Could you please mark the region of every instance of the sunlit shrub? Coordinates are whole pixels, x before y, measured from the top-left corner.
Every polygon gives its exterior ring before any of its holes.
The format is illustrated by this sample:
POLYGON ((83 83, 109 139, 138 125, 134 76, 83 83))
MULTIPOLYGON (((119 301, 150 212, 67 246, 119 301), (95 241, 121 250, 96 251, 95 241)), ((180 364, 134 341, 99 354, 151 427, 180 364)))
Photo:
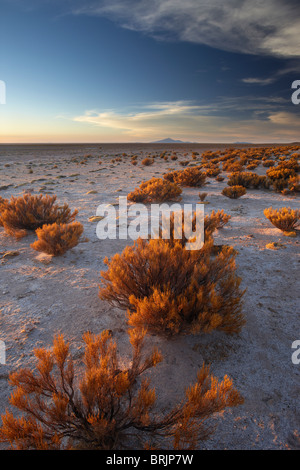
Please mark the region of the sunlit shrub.
POLYGON ((121 254, 117 254, 105 262, 108 266, 108 270, 101 272, 102 277, 99 294, 101 299, 109 301, 111 304, 127 310, 129 324, 134 327, 145 328, 158 334, 172 335, 184 332, 209 332, 215 329, 231 333, 238 333, 244 323, 244 318, 241 312, 243 292, 239 288, 241 280, 236 276, 235 255, 232 249, 224 246, 217 256, 213 256, 213 241, 210 237, 201 250, 187 250, 181 241, 174 240, 154 239, 149 241, 140 239, 135 242, 133 246, 127 246, 121 254))
POLYGON ((300 177, 298 176, 293 176, 295 177, 290 177, 288 181, 288 187, 290 191, 295 192, 300 192, 300 177))
POLYGON ((259 163, 252 162, 246 166, 247 171, 248 170, 251 170, 256 169, 259 163))
POLYGON ((276 192, 282 192, 284 189, 288 187, 288 180, 284 178, 280 178, 282 179, 275 179, 272 183, 273 187, 276 192))
POLYGON ((1 219, 4 228, 7 233, 16 237, 16 238, 20 238, 26 235, 28 230, 35 230, 46 224, 58 223, 59 224, 72 222, 75 218, 78 212, 77 209, 72 213, 67 203, 60 207, 56 202, 56 196, 44 195, 41 194, 36 196, 30 194, 26 194, 20 197, 12 197, 1 212, 1 219))
POLYGON ((208 177, 216 177, 221 173, 221 169, 218 167, 210 167, 212 168, 207 168, 205 171, 205 175, 208 177))
POLYGON ((197 375, 197 380, 195 384, 186 389, 186 398, 167 412, 162 413, 155 409, 156 402, 155 389, 150 387, 150 379, 141 377, 144 372, 156 366, 163 359, 156 349, 146 357, 143 352, 144 333, 134 330, 129 333, 133 351, 131 365, 127 368, 121 365, 117 352, 117 346, 106 330, 97 336, 87 333, 83 337, 85 344, 84 363, 79 367, 74 364, 69 349, 69 345, 62 336, 56 336, 52 350, 40 349, 35 350, 35 355, 38 362, 36 371, 22 369, 10 375, 10 383, 15 388, 10 401, 23 415, 15 417, 9 410, 2 417, 2 426, 0 430, 0 441, 9 443, 13 449, 58 450, 63 449, 115 450, 141 447, 162 449, 170 446, 174 449, 196 449, 199 443, 210 436, 215 428, 206 423, 214 414, 243 403, 243 399, 227 375, 221 382, 210 373, 209 367, 203 365, 197 375))
MULTIPOLYGON (((225 213, 223 209, 216 211, 212 210, 210 214, 205 215, 204 220, 204 241, 206 242, 211 239, 213 234, 216 230, 221 229, 228 223, 231 218, 231 216, 225 213)), ((185 221, 184 212, 182 209, 180 220, 179 218, 181 224, 180 227, 176 227, 181 235, 180 239, 175 238, 175 223, 178 224, 178 219, 176 219, 174 213, 171 214, 170 219, 170 230, 168 234, 168 238, 164 238, 164 242, 172 246, 179 243, 183 247, 185 247, 189 240, 185 234, 185 221)), ((195 213, 191 219, 191 229, 194 234, 197 227, 197 218, 195 213)), ((163 238, 163 230, 161 225, 159 233, 159 237, 163 238)))
POLYGON ((244 186, 241 186, 237 185, 235 186, 227 187, 222 190, 222 194, 227 197, 234 199, 236 199, 246 194, 246 190, 244 186))
POLYGON ((77 222, 75 222, 68 224, 58 224, 56 223, 48 225, 44 225, 36 230, 38 240, 31 244, 31 247, 37 251, 46 253, 51 255, 58 256, 63 254, 70 249, 74 247, 79 243, 79 239, 83 232, 83 227, 81 223, 77 222))
POLYGON ((267 187, 266 180, 266 176, 260 176, 255 173, 251 172, 235 172, 230 175, 227 185, 232 186, 243 186, 246 188, 252 188, 256 189, 260 187, 267 187))
POLYGON ((2 214, 7 206, 8 206, 8 200, 3 198, 0 195, 0 226, 3 226, 2 215, 2 214))
POLYGON ((290 160, 286 161, 279 162, 278 166, 275 168, 280 169, 290 169, 295 171, 293 172, 298 172, 300 171, 300 167, 298 163, 298 160, 299 156, 298 154, 298 158, 291 158, 290 160))
POLYGON ((243 166, 240 162, 236 161, 230 162, 232 161, 228 161, 223 163, 223 171, 230 172, 238 172, 243 170, 243 166))
POLYGON ((273 160, 267 160, 263 161, 262 165, 265 167, 273 167, 275 165, 275 161, 273 160))
POLYGON ((215 230, 223 228, 229 221, 232 217, 230 215, 225 213, 223 209, 221 210, 215 211, 213 210, 210 214, 205 216, 204 222, 205 232, 206 237, 207 237, 215 231, 215 230))
POLYGON ((206 178, 206 174, 199 169, 201 168, 194 166, 196 167, 191 167, 181 170, 170 172, 164 175, 164 178, 169 181, 174 182, 181 186, 192 187, 202 187, 205 182, 206 178))
POLYGON ((269 179, 273 182, 277 180, 286 179, 287 179, 291 176, 294 176, 295 174, 295 170, 291 168, 280 168, 274 167, 276 168, 270 168, 266 173, 269 179))
POLYGON ((198 194, 200 201, 201 201, 203 202, 207 196, 207 193, 205 192, 201 192, 203 193, 199 193, 199 196, 198 194))
POLYGON ((138 203, 139 202, 146 203, 157 202, 172 201, 176 201, 180 200, 180 195, 182 192, 181 188, 176 184, 161 178, 153 178, 148 181, 141 184, 139 188, 137 188, 132 192, 128 194, 128 200, 138 203))
POLYGON ((294 210, 289 207, 284 207, 280 209, 274 209, 272 207, 264 209, 264 213, 265 217, 269 219, 272 224, 277 228, 284 232, 293 232, 299 224, 300 216, 300 210, 294 210))
POLYGON ((148 166, 149 166, 153 164, 154 162, 155 161, 151 158, 146 158, 144 159, 143 159, 141 163, 143 164, 141 165, 148 166))

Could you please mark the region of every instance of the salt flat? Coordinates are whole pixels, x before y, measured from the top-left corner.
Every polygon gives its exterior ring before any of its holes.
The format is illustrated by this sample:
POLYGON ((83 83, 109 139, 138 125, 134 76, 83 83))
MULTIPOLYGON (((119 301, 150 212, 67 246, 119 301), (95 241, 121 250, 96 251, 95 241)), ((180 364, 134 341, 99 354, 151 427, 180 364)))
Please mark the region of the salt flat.
MULTIPOLYGON (((77 218, 85 227, 81 243, 61 257, 51 258, 37 253, 30 246, 36 237, 33 233, 17 242, 0 230, 0 338, 6 342, 7 364, 0 366, 0 413, 6 410, 11 389, 7 381, 9 372, 34 363, 33 348, 43 346, 51 346, 54 333, 61 332, 71 341, 76 361, 80 362, 83 350, 82 334, 87 330, 98 333, 105 329, 111 329, 125 363, 130 356, 125 313, 100 300, 98 294, 100 271, 106 269, 103 260, 122 250, 131 240, 99 240, 96 235, 96 223, 88 220, 96 214, 97 205, 116 203, 120 195, 125 196, 142 182, 154 176, 159 177, 171 169, 182 169, 178 161, 191 159, 192 151, 202 152, 208 149, 225 149, 228 145, 219 146, 206 144, 198 145, 93 144, 70 146, 0 146, 0 197, 22 196, 23 192, 56 194, 58 203, 67 202, 71 208, 79 211, 77 218), (146 167, 140 163, 148 155, 159 155, 161 151, 176 152, 178 160, 155 158, 152 166, 146 167), (131 155, 138 155, 138 165, 131 165, 131 155), (86 163, 81 163, 87 153, 86 163)), ((295 196, 285 196, 270 190, 248 190, 246 195, 237 200, 228 199, 221 194, 227 179, 224 171, 225 180, 219 183, 212 177, 200 191, 208 192, 205 213, 221 209, 232 216, 230 222, 215 234, 215 243, 232 245, 238 252, 237 259, 238 273, 242 279, 242 288, 248 288, 244 298, 244 313, 247 321, 239 336, 230 336, 216 331, 208 335, 185 335, 169 340, 156 336, 149 336, 146 341, 146 349, 156 345, 164 356, 164 361, 149 373, 152 384, 156 386, 158 405, 166 408, 182 397, 186 386, 194 382, 197 371, 204 361, 211 363, 211 370, 219 379, 228 374, 245 399, 244 405, 214 417, 218 428, 211 439, 203 443, 203 449, 275 449, 300 448, 297 433, 300 429, 300 366, 292 363, 292 342, 300 339, 299 300, 299 246, 299 235, 295 238, 286 237, 265 218, 263 211, 266 207, 280 208, 286 206, 299 210, 299 199, 295 196), (277 242, 285 246, 277 250, 266 249, 266 243, 277 242)), ((199 188, 183 188, 181 203, 198 203, 199 188)), ((257 172, 262 175, 265 169, 259 166, 257 172)))

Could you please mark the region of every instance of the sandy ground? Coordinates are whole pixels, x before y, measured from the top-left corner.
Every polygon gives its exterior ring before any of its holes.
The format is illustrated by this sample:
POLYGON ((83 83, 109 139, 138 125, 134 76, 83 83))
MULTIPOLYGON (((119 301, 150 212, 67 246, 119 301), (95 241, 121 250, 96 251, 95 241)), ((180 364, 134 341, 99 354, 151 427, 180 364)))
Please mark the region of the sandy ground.
MULTIPOLYGON (((20 196, 26 191, 56 194, 59 201, 79 210, 78 219, 84 226, 83 242, 62 257, 50 258, 34 251, 29 245, 36 239, 33 234, 17 242, 0 231, 0 339, 6 342, 7 365, 0 365, 0 413, 6 410, 11 389, 7 381, 9 372, 33 364, 33 348, 51 345, 54 333, 61 332, 71 341, 75 359, 79 362, 83 352, 82 333, 88 330, 98 333, 105 329, 111 329, 125 363, 130 356, 125 313, 98 299, 98 286, 104 258, 122 250, 130 240, 99 240, 96 235, 96 223, 88 220, 95 215, 98 204, 117 202, 118 195, 124 196, 141 182, 162 174, 171 169, 182 169, 178 162, 190 158, 192 150, 197 150, 197 146, 139 146, 86 146, 38 148, 1 148, 0 165, 0 197, 20 196), (158 157, 150 168, 142 166, 141 161, 146 155, 176 149, 179 160, 166 162, 158 157), (86 164, 73 163, 71 158, 91 154, 86 164), (119 162, 111 163, 115 156, 124 152, 129 154, 119 162), (138 155, 138 166, 133 166, 129 161, 132 154, 138 155)), ((300 449, 300 443, 297 434, 300 430, 300 366, 292 363, 292 342, 300 339, 299 320, 299 238, 287 238, 264 217, 263 209, 270 206, 299 208, 299 200, 267 190, 248 190, 247 194, 238 200, 232 200, 220 195, 226 183, 226 178, 222 183, 208 178, 208 184, 200 190, 208 193, 205 211, 222 209, 232 216, 230 223, 215 235, 216 244, 230 244, 238 250, 237 260, 238 274, 243 278, 242 287, 246 289, 244 311, 247 323, 238 337, 215 332, 209 335, 182 336, 169 340, 155 336, 147 337, 146 350, 154 345, 158 346, 165 360, 150 373, 152 384, 156 385, 158 409, 170 406, 183 397, 185 386, 194 382, 197 371, 203 361, 210 362, 212 371, 219 379, 228 374, 245 399, 244 405, 215 416, 217 430, 210 440, 203 443, 202 449, 300 449), (266 249, 266 243, 278 242, 285 246, 276 251, 266 249)), ((183 188, 183 203, 198 202, 199 188, 183 188)), ((199 154, 207 148, 198 146, 199 154)), ((265 170, 259 167, 261 175, 265 170)))

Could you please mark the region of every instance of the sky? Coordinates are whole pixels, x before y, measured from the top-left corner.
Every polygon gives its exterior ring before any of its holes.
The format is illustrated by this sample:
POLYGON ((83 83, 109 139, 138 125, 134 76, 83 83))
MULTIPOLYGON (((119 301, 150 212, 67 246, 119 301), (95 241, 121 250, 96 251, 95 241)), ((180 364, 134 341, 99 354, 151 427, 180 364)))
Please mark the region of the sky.
POLYGON ((300 0, 133 0, 0 0, 0 143, 69 143, 148 142, 169 138, 192 142, 244 142, 259 143, 300 141, 300 106, 292 103, 292 83, 300 78, 300 0), (5 101, 2 96, 5 84, 5 101))

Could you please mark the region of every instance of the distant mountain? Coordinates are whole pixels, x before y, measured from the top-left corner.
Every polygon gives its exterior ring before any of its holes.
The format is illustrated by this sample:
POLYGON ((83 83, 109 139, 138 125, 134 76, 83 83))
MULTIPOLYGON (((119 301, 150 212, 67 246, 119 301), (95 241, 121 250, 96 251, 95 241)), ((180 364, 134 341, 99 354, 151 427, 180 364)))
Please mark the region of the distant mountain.
POLYGON ((163 139, 158 141, 150 142, 151 143, 191 143, 193 142, 188 142, 179 140, 175 140, 171 138, 165 138, 167 139, 163 139))

